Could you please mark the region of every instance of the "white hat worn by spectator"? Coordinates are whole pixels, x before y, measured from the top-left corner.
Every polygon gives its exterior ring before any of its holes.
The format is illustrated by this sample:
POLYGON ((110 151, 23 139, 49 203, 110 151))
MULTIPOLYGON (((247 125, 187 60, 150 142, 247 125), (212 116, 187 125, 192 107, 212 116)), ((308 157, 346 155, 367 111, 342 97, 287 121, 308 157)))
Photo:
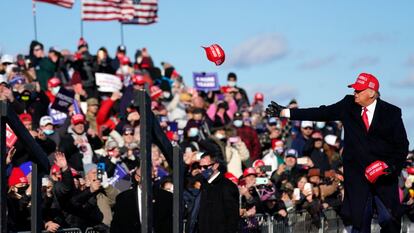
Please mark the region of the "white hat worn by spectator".
POLYGON ((313 122, 311 121, 302 121, 301 124, 301 128, 305 128, 308 127, 313 128, 313 122))
POLYGON ((337 137, 336 135, 328 134, 330 135, 326 135, 324 139, 327 144, 331 146, 336 146, 337 137))
POLYGON ((53 126, 53 119, 49 116, 45 116, 41 117, 41 118, 39 122, 39 125, 43 127, 49 124, 52 124, 53 126))
POLYGON ((0 61, 2 64, 5 63, 13 63, 14 61, 13 56, 8 54, 5 54, 1 57, 1 61, 0 61))

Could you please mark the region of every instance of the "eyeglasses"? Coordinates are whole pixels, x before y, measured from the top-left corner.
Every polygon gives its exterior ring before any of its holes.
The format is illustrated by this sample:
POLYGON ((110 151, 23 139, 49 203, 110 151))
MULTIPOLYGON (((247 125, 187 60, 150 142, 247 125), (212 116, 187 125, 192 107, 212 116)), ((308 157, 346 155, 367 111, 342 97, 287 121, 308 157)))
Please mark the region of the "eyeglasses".
POLYGON ((212 163, 208 165, 203 165, 199 167, 203 170, 204 170, 208 169, 214 165, 214 163, 212 163))

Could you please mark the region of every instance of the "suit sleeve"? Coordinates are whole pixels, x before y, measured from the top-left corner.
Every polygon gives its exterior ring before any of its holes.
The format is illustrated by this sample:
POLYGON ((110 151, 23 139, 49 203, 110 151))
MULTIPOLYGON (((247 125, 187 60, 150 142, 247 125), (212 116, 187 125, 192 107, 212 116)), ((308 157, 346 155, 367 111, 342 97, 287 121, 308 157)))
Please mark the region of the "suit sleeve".
POLYGON ((347 96, 340 101, 334 104, 326 106, 327 105, 323 105, 319 107, 312 108, 294 109, 290 109, 290 118, 294 120, 299 120, 322 121, 331 121, 340 120, 342 119, 343 111, 345 108, 346 102, 353 96, 347 96))
POLYGON ((224 210, 226 210, 225 216, 227 220, 227 224, 226 227, 225 232, 231 233, 235 233, 238 232, 239 218, 239 194, 237 186, 232 183, 229 183, 228 187, 223 189, 224 195, 224 210))
POLYGON ((393 131, 393 141, 395 156, 394 154, 392 163, 393 162, 394 166, 396 166, 396 174, 399 174, 403 166, 403 164, 405 160, 408 153, 409 142, 408 141, 406 132, 402 119, 401 115, 401 111, 402 110, 398 109, 398 113, 394 124, 393 131))

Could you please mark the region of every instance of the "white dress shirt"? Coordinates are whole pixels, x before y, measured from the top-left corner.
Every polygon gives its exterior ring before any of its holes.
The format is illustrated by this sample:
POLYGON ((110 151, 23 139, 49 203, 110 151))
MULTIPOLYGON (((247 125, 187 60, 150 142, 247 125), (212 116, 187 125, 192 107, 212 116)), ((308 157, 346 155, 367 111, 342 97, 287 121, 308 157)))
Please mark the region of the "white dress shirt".
MULTIPOLYGON (((367 109, 367 114, 369 125, 371 126, 372 121, 373 117, 377 102, 377 100, 373 100, 375 101, 366 107, 367 109)), ((364 107, 362 107, 361 110, 361 115, 362 117, 364 107)))
POLYGON ((141 202, 142 198, 142 190, 140 188, 138 184, 137 189, 138 200, 139 214, 141 224, 142 222, 142 200, 141 202))

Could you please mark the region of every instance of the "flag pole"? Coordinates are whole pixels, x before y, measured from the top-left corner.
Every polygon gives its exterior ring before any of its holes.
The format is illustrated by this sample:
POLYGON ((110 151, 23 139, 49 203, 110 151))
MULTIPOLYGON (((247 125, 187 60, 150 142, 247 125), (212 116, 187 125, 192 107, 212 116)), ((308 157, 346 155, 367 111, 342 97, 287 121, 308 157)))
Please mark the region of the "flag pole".
POLYGON ((34 32, 35 40, 37 40, 37 24, 36 9, 36 5, 35 0, 32 0, 32 8, 33 16, 34 28, 34 32))
POLYGON ((120 27, 121 41, 121 45, 124 45, 124 36, 123 23, 120 23, 120 27))
POLYGON ((81 17, 80 24, 80 30, 81 38, 83 38, 84 32, 84 27, 83 20, 81 17))

